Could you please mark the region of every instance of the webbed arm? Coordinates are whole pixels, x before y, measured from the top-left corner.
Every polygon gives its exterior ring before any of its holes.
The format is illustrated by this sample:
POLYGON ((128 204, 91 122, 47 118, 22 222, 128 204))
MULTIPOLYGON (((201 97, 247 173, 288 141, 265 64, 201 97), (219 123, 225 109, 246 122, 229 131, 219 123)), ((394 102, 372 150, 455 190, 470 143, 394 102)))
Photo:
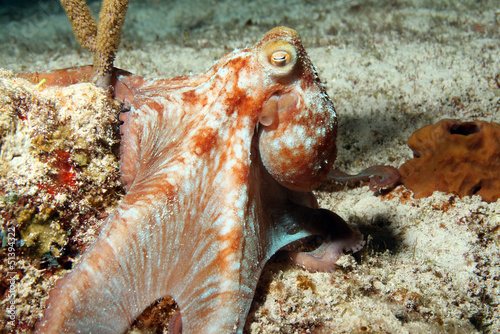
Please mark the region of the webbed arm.
POLYGON ((329 210, 313 208, 293 203, 289 203, 284 210, 276 210, 274 217, 275 221, 282 230, 283 235, 281 240, 286 240, 290 242, 281 249, 289 252, 290 258, 298 265, 308 270, 315 271, 332 272, 336 267, 336 262, 343 253, 350 252, 357 252, 364 246, 365 242, 361 233, 352 229, 341 217, 329 210), (312 240, 314 244, 311 251, 304 245, 312 240))

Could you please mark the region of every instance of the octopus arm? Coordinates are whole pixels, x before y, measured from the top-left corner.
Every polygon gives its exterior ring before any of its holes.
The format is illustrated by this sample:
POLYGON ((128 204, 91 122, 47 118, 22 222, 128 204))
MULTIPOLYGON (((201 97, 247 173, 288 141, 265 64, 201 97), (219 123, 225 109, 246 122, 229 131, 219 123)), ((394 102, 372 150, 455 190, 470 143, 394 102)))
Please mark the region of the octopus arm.
POLYGON ((288 244, 281 249, 288 251, 291 260, 300 266, 311 271, 332 272, 336 267, 336 262, 344 252, 357 252, 364 246, 365 242, 362 235, 357 231, 353 230, 340 216, 326 209, 318 209, 294 204, 277 217, 279 224, 285 228, 286 232, 282 233, 282 240, 288 244), (306 240, 311 240, 312 237, 320 241, 319 245, 310 250, 306 250, 302 249, 306 240))
POLYGON ((145 306, 149 305, 150 293, 136 295, 134 291, 144 291, 144 285, 151 285, 150 278, 139 280, 135 279, 148 268, 145 264, 137 251, 141 246, 138 235, 131 235, 126 223, 121 217, 117 217, 116 211, 114 215, 115 222, 91 248, 81 259, 75 269, 57 282, 56 286, 50 293, 44 318, 36 327, 36 333, 123 333, 145 306), (127 240, 126 244, 119 243, 118 239, 127 240))
MULTIPOLYGON (((220 256, 220 245, 213 240, 214 231, 200 231, 198 224, 186 224, 185 214, 176 204, 176 200, 171 198, 160 201, 151 208, 138 209, 138 204, 126 203, 130 199, 135 197, 135 183, 128 195, 109 219, 99 238, 84 255, 73 271, 57 282, 56 288, 51 291, 44 318, 37 326, 36 333, 123 333, 144 310, 157 299, 170 295, 178 303, 181 313, 174 320, 173 328, 188 333, 241 333, 259 276, 261 267, 254 271, 242 271, 237 268, 225 268, 220 256)), ((254 263, 238 258, 233 263, 254 263)), ((192 217, 196 222, 198 217, 192 217)), ((143 196, 142 201, 148 200, 143 196)))
POLYGON ((401 183, 401 176, 398 169, 391 166, 372 166, 355 175, 350 175, 335 169, 329 172, 328 178, 338 183, 351 186, 356 184, 356 183, 369 181, 369 190, 376 191, 383 189, 391 189, 401 183))

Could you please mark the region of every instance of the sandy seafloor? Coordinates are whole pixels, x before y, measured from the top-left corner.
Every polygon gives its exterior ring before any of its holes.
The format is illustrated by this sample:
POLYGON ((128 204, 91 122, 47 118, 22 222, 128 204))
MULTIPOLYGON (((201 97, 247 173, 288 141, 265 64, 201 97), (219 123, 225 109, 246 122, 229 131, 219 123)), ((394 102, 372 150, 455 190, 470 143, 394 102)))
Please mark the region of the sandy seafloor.
MULTIPOLYGON (((414 130, 444 118, 500 122, 500 10, 496 0, 473 1, 389 0, 385 1, 132 1, 127 15, 122 42, 115 65, 139 75, 171 77, 203 71, 228 50, 252 45, 273 26, 285 25, 298 31, 336 107, 339 121, 338 155, 335 168, 354 173, 372 165, 387 164, 398 167, 413 155, 405 143, 414 130)), ((436 193, 429 198, 415 200, 402 185, 385 197, 372 193, 367 186, 347 189, 326 183, 317 191, 321 206, 334 211, 364 234, 367 244, 359 254, 342 256, 334 273, 313 273, 274 261, 265 267, 246 326, 247 333, 500 333, 500 202, 486 204, 479 196, 459 198, 455 195, 436 193)), ((98 127, 102 118, 109 125, 114 114, 108 109, 110 104, 87 83, 60 94, 45 88, 43 93, 3 71, 0 78, 0 164, 0 205, 4 243, 1 252, 1 333, 30 333, 42 310, 49 288, 64 271, 48 264, 35 240, 27 247, 29 235, 17 233, 15 264, 15 328, 7 324, 6 307, 10 305, 5 231, 17 223, 29 224, 52 206, 78 212, 77 204, 70 202, 76 197, 61 190, 57 198, 45 195, 40 183, 52 167, 36 153, 36 130, 46 136, 51 127, 40 130, 46 120, 29 119, 29 126, 5 116, 13 98, 22 92, 36 100, 69 98, 77 94, 89 95, 103 105, 109 115, 96 117, 90 125, 80 119, 73 124, 98 127), (30 199, 39 204, 35 211, 30 211, 30 199)), ((56 1, 44 1, 22 9, 3 5, 0 9, 0 68, 17 72, 55 69, 92 63, 91 55, 78 46, 66 17, 56 1)), ((104 216, 119 200, 117 175, 118 165, 110 147, 117 144, 97 130, 86 129, 78 136, 89 139, 88 146, 72 137, 70 145, 80 145, 78 153, 59 141, 57 145, 71 151, 71 161, 81 173, 77 186, 104 188, 96 210, 87 209, 88 220, 66 217, 73 225, 82 222, 86 227, 75 227, 82 247, 92 241, 104 216), (107 178, 99 179, 96 175, 107 168, 107 178), (93 141, 109 148, 92 149, 93 141)), ((54 233, 60 242, 46 246, 53 256, 61 255, 53 247, 66 245, 65 235, 54 233)), ((155 332, 145 326, 136 326, 131 333, 155 332)), ((99 11, 99 2, 91 2, 94 12, 99 11)), ((52 136, 51 146, 55 139, 66 138, 59 133, 52 136)), ((65 258, 71 263, 78 252, 65 258)), ((44 103, 39 103, 39 114, 43 114, 44 103)))

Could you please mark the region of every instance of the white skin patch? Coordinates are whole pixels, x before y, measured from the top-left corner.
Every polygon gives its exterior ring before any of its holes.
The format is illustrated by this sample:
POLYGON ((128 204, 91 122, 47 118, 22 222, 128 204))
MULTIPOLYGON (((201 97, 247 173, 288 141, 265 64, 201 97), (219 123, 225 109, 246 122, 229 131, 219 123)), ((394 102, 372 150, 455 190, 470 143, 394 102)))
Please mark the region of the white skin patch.
POLYGON ((288 135, 277 138, 269 143, 271 146, 270 150, 277 153, 284 147, 292 148, 292 152, 298 155, 305 155, 303 154, 309 155, 313 153, 312 151, 317 141, 317 138, 313 138, 306 133, 309 129, 303 125, 294 125, 288 129, 287 133, 288 135))
POLYGON ((244 213, 246 206, 247 200, 248 202, 247 190, 248 186, 245 184, 240 188, 239 193, 235 202, 234 203, 235 207, 237 211, 237 215, 242 219, 244 218, 244 213))
POLYGON ((239 77, 237 83, 236 83, 238 88, 244 91, 250 91, 255 89, 255 87, 264 86, 267 84, 271 84, 271 82, 267 83, 267 79, 263 81, 261 77, 253 75, 248 74, 246 68, 245 71, 243 71, 239 73, 239 77))
MULTIPOLYGON (((237 223, 234 219, 226 217, 223 221, 223 224, 221 225, 220 232, 221 235, 230 235, 232 234, 235 227, 236 225, 237 227, 237 223)), ((225 212, 229 217, 234 216, 231 214, 227 214, 229 213, 225 212)), ((228 198, 228 201, 232 199, 230 198, 228 198)))

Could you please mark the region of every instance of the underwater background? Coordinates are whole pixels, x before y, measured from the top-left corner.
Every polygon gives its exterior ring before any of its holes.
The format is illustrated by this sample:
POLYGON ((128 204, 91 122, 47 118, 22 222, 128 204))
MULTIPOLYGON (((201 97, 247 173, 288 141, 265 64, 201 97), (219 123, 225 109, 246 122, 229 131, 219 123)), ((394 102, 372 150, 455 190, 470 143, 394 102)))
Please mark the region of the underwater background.
MULTIPOLYGON (((500 123, 500 11, 497 0, 473 1, 389 0, 294 1, 194 1, 130 1, 115 66, 147 77, 172 77, 204 71, 228 51, 253 45, 272 27, 283 25, 297 30, 336 107, 339 119, 338 155, 335 167, 352 174, 372 165, 400 166, 414 155, 406 143, 412 133, 423 126, 448 118, 470 121, 479 120, 500 123)), ((372 193, 367 186, 348 189, 327 182, 317 190, 321 207, 331 209, 364 234, 368 244, 358 256, 344 255, 335 273, 313 273, 273 260, 264 270, 247 323, 246 333, 496 333, 500 332, 500 201, 488 203, 481 198, 439 193, 417 200, 402 186, 383 196, 372 193)), ((79 46, 59 1, 1 1, 0 6, 0 233, 3 242, 0 252, 0 333, 33 333, 34 324, 40 319, 50 288, 74 263, 99 231, 99 226, 124 193, 119 177, 117 126, 103 110, 90 110, 97 115, 90 125, 80 121, 78 129, 63 129, 47 142, 37 142, 32 130, 12 118, 11 111, 21 93, 31 95, 35 88, 14 78, 14 73, 49 70, 92 64, 92 55, 79 46), (61 186, 57 198, 46 196, 47 189, 40 190, 38 181, 48 169, 61 183, 72 181, 61 177, 75 168, 82 170, 84 189, 96 199, 73 194, 72 184, 61 186), (72 136, 87 138, 89 144, 78 148, 79 155, 64 156, 59 149, 82 144, 72 136), (8 257, 9 230, 15 231, 15 257, 8 257), (109 131, 85 137, 90 126, 105 125, 109 131), (8 326, 10 305, 14 305, 15 326, 8 326), (53 164, 42 159, 56 151, 53 164)), ((130 328, 129 333, 163 333, 173 302, 165 301, 130 328)), ((89 5, 97 17, 101 1, 90 1, 89 5)), ((43 119, 29 126, 43 127, 43 119)))

